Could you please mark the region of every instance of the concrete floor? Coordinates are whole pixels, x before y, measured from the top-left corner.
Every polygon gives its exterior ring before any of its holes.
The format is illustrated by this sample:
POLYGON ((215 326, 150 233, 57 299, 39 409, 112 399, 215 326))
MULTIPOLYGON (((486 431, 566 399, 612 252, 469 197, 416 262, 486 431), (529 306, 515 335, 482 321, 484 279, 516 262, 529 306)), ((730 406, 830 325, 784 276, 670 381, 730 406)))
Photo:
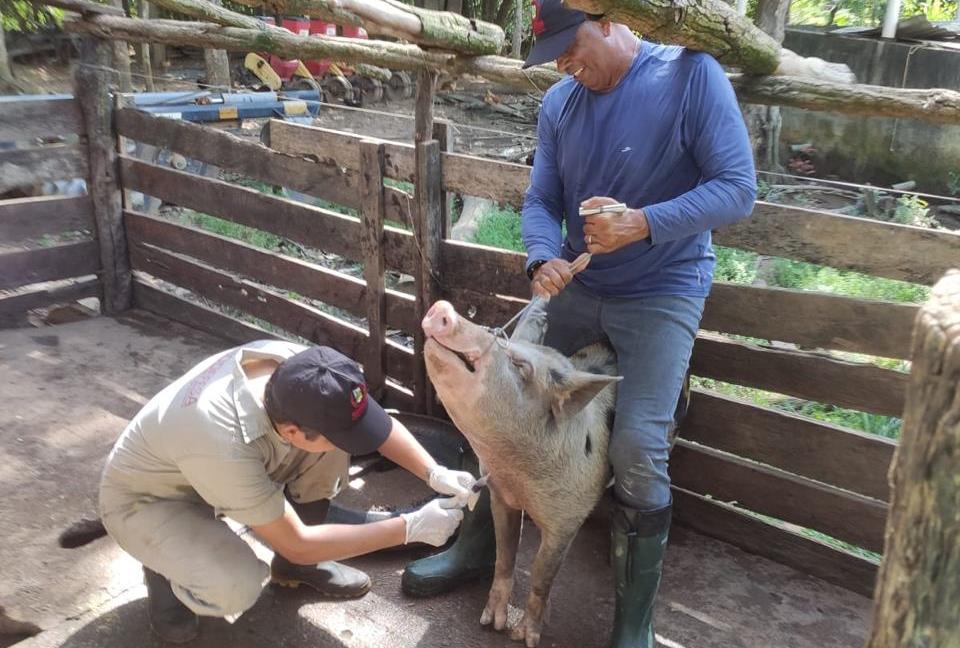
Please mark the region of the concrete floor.
MULTIPOLYGON (((0 331, 0 369, 3 406, 0 410, 0 556, 0 604, 9 618, 38 624, 43 632, 16 645, 20 648, 61 647, 80 648, 149 648, 162 645, 149 632, 139 566, 107 538, 75 550, 60 549, 55 542, 60 531, 78 518, 95 516, 96 485, 104 457, 125 423, 150 396, 200 358, 226 346, 214 338, 141 312, 117 319, 101 318, 50 327, 0 331)), ((862 645, 869 622, 870 600, 696 533, 676 527, 672 533, 656 616, 660 645, 685 648, 756 647, 823 648, 862 645)), ((336 603, 314 601, 306 591, 266 589, 257 605, 232 626, 219 619, 204 619, 197 648, 281 646, 354 647, 513 647, 507 637, 481 629, 477 622, 487 591, 484 583, 429 601, 409 600, 400 593, 399 580, 404 564, 416 553, 397 551, 350 561, 371 574, 375 589, 362 600, 336 603)), ((552 615, 541 645, 551 648, 605 646, 612 618, 612 575, 606 561, 607 530, 594 520, 581 531, 554 586, 552 615)), ((370 474, 345 495, 345 500, 391 504, 419 499, 427 493, 415 479, 397 471, 370 474)), ((525 528, 515 603, 521 603, 538 534, 530 523, 525 528)), ((14 638, 0 636, 0 646, 10 645, 14 638)), ((257 546, 258 553, 268 560, 270 550, 257 546)))

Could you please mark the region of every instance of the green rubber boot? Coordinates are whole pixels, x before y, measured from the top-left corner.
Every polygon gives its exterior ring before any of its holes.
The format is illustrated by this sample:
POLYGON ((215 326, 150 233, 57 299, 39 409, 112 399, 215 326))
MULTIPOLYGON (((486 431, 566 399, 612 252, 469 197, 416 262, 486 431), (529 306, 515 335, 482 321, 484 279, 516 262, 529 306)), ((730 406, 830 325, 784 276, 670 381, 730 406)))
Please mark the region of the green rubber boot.
MULTIPOLYGON (((488 489, 484 489, 473 511, 464 509, 464 518, 454 544, 443 552, 414 561, 407 565, 401 579, 402 592, 410 596, 420 598, 435 596, 450 591, 463 584, 487 577, 491 577, 494 571, 496 555, 496 543, 488 489)), ((477 475, 479 471, 477 458, 469 451, 464 457, 461 468, 477 475)))
POLYGON ((617 504, 612 527, 612 559, 616 580, 616 603, 613 633, 611 643, 612 648, 655 648, 654 632, 652 619, 655 600, 661 577, 663 556, 666 548, 671 515, 671 506, 646 514, 617 504))

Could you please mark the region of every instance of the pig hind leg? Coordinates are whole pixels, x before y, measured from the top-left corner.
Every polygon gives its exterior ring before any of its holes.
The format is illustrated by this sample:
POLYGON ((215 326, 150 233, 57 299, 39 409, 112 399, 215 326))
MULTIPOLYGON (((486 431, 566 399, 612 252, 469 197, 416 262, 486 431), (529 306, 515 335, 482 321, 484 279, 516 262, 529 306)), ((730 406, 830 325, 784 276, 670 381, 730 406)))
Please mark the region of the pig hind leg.
POLYGON ((506 627, 509 602, 513 589, 516 558, 518 550, 522 523, 522 511, 510 507, 491 489, 490 493, 496 540, 496 562, 494 578, 480 622, 483 626, 493 623, 494 629, 501 630, 506 627))
POLYGON ((535 648, 539 643, 545 618, 549 595, 553 581, 582 521, 572 525, 563 524, 560 529, 547 530, 539 524, 542 536, 540 546, 534 560, 531 578, 531 587, 523 617, 511 631, 511 639, 524 641, 527 648, 535 648))

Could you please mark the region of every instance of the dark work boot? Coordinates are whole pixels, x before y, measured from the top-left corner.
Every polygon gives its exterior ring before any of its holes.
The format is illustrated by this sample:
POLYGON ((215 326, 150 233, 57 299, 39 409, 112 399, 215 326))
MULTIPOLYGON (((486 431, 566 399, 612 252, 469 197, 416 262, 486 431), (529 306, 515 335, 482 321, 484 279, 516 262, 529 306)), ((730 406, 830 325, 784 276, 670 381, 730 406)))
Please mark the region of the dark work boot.
POLYGON ((655 648, 655 643, 652 619, 655 599, 660 581, 671 516, 671 506, 645 514, 617 503, 613 518, 611 550, 616 581, 616 602, 613 633, 611 643, 611 648, 655 648))
POLYGON ((327 561, 312 565, 296 565, 276 553, 271 563, 271 581, 281 586, 294 588, 304 585, 314 588, 323 598, 343 599, 360 598, 370 590, 371 582, 367 574, 362 571, 334 561, 327 561))
MULTIPOLYGON (((305 585, 314 589, 324 598, 341 599, 360 598, 370 590, 371 582, 367 574, 359 570, 334 561, 327 561, 312 565, 298 565, 289 561, 276 552, 271 564, 271 581, 277 585, 294 588, 305 585)), ((288 495, 288 500, 304 524, 317 525, 325 523, 360 524, 368 521, 366 513, 337 505, 327 499, 304 503, 294 501, 288 495)))
MULTIPOLYGON (((401 579, 402 591, 407 595, 420 598, 434 596, 451 590, 461 585, 493 574, 496 557, 496 544, 488 489, 484 489, 473 511, 464 508, 464 517, 454 544, 443 552, 414 561, 407 565, 401 579)), ((478 468, 476 457, 469 452, 461 468, 477 476, 478 468)))
POLYGON ((197 636, 199 629, 199 617, 174 596, 169 579, 143 566, 144 580, 148 595, 148 609, 151 628, 163 641, 176 644, 181 644, 189 642, 197 636))

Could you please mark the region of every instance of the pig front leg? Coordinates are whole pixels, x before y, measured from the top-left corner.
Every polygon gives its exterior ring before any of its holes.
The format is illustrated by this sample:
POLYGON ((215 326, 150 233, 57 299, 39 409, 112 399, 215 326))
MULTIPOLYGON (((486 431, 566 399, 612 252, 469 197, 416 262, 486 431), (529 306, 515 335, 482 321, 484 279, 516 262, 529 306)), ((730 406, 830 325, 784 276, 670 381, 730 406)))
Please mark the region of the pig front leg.
POLYGON ((516 557, 518 549, 522 522, 522 511, 509 507, 492 488, 490 494, 496 541, 496 562, 494 579, 489 593, 487 602, 480 619, 481 625, 489 625, 492 621, 494 629, 503 630, 506 626, 509 600, 513 589, 516 557))
POLYGON ((534 560, 531 578, 531 588, 523 617, 511 631, 511 639, 524 641, 527 648, 535 648, 539 644, 551 587, 558 570, 579 528, 579 523, 570 528, 565 526, 561 529, 541 530, 542 537, 540 546, 534 560))

